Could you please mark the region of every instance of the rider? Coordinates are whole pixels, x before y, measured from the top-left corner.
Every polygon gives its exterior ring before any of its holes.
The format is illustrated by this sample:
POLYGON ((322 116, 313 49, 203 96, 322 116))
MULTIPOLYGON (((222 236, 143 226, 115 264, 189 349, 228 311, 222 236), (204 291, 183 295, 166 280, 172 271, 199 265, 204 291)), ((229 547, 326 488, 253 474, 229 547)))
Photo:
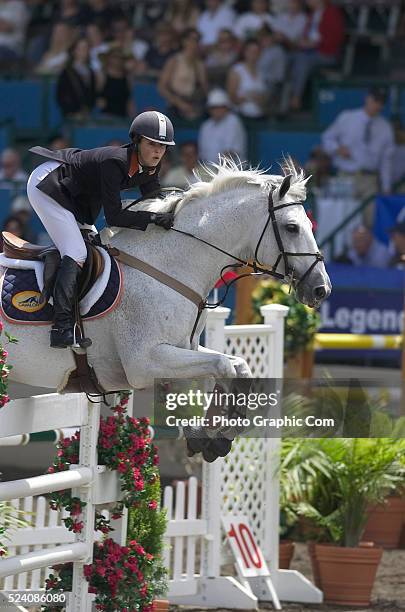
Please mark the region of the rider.
POLYGON ((27 191, 30 202, 61 255, 61 263, 56 277, 53 294, 54 306, 54 322, 51 332, 51 348, 65 348, 74 344, 74 305, 80 273, 87 256, 87 250, 80 229, 91 229, 103 206, 107 225, 145 230, 149 222, 169 230, 173 223, 173 214, 122 210, 120 191, 138 186, 143 197, 157 195, 160 189, 158 177, 162 158, 168 146, 174 145, 174 129, 170 119, 160 112, 148 111, 140 114, 133 120, 129 132, 131 143, 121 146, 108 146, 85 150, 70 148, 54 151, 34 146, 31 151, 49 159, 33 170, 28 180, 27 191))

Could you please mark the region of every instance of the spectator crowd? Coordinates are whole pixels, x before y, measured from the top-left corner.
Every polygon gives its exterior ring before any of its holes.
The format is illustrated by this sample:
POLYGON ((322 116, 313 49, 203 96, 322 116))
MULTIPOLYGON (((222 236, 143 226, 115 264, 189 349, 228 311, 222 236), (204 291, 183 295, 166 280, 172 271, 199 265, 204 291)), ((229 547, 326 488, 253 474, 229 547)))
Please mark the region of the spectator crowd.
MULTIPOLYGON (((346 25, 340 8, 331 0, 154 0, 134 2, 130 0, 0 0, 0 71, 16 67, 26 75, 49 76, 57 79, 56 98, 65 119, 83 121, 93 118, 130 120, 138 112, 132 88, 137 79, 153 79, 166 105, 165 109, 176 125, 180 122, 192 122, 199 127, 198 140, 185 142, 178 149, 178 164, 165 158, 161 171, 163 185, 184 188, 195 180, 193 172, 201 162, 217 162, 219 155, 227 155, 248 162, 248 128, 274 115, 293 114, 302 110, 308 83, 317 70, 338 67, 342 57, 346 25)), ((394 182, 393 164, 395 147, 392 125, 383 115, 387 92, 380 89, 371 89, 361 108, 343 111, 321 136, 319 146, 313 152, 307 168, 313 175, 313 184, 319 188, 333 175, 353 180, 355 198, 362 200, 377 192, 390 193, 394 182)), ((349 247, 338 259, 357 266, 372 262, 379 267, 402 264, 405 253, 405 228, 402 220, 393 231, 391 253, 374 240, 372 234, 374 208, 371 204, 364 212, 362 223, 353 233, 349 247)), ((17 150, 6 149, 0 158, 0 189, 27 179, 17 150)), ((26 237, 29 233, 29 210, 21 196, 15 200, 7 224, 26 237)), ((47 145, 55 149, 72 145, 62 135, 47 145)))
POLYGON ((65 116, 83 119, 93 113, 116 117, 133 116, 135 109, 131 94, 131 86, 135 79, 142 77, 157 78, 160 93, 165 98, 172 116, 193 120, 204 116, 209 91, 219 86, 226 90, 233 110, 248 119, 262 119, 274 113, 299 110, 308 80, 318 67, 334 67, 340 61, 346 27, 340 9, 328 0, 286 0, 282 3, 269 0, 167 0, 143 2, 92 0, 0 0, 0 67, 10 69, 15 63, 28 74, 58 77, 57 100, 65 116))

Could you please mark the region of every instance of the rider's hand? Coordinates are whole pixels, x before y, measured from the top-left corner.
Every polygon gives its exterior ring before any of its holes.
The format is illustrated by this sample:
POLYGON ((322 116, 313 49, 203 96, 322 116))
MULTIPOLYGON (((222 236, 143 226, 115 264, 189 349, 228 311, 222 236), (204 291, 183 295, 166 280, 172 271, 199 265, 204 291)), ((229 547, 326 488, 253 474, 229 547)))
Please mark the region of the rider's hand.
POLYGON ((160 226, 167 230, 171 228, 173 226, 174 220, 174 214, 172 213, 152 213, 150 218, 151 222, 158 226, 160 226))

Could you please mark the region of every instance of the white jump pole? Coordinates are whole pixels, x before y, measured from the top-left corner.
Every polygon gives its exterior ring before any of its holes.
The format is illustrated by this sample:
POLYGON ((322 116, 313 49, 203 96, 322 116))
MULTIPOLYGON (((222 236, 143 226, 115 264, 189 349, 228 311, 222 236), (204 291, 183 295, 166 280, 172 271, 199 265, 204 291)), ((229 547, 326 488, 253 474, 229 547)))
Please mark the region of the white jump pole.
POLYGON ((92 470, 86 467, 80 467, 78 468, 53 474, 48 474, 30 478, 0 483, 0 501, 6 501, 29 496, 40 495, 74 487, 86 485, 91 482, 93 475, 92 470))

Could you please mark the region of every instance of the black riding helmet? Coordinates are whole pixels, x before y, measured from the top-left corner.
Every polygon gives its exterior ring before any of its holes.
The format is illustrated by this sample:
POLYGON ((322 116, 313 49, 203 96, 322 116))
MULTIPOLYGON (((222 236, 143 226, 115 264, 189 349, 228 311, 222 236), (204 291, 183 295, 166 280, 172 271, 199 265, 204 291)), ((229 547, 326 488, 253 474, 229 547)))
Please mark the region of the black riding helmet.
POLYGON ((139 114, 133 121, 128 134, 133 142, 138 143, 142 137, 152 141, 168 145, 175 145, 174 138, 174 129, 171 120, 165 115, 157 111, 147 111, 139 114))

